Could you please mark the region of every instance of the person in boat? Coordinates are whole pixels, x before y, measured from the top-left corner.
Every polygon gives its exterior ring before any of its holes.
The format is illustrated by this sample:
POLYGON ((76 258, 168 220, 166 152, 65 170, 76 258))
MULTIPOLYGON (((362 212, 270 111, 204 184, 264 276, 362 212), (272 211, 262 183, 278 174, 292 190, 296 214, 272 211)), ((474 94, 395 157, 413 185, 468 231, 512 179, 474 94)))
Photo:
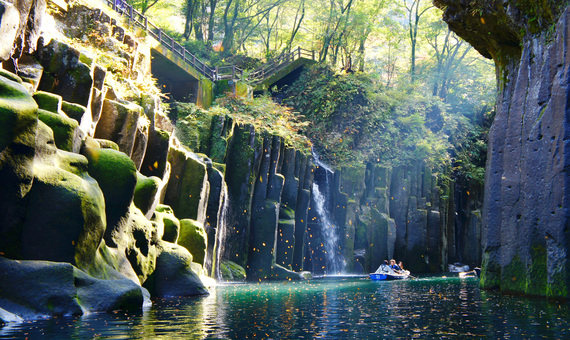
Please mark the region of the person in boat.
POLYGON ((384 260, 384 263, 380 265, 378 269, 377 268, 376 273, 385 272, 391 272, 391 269, 389 265, 388 260, 384 260))
POLYGON ((405 271, 404 266, 403 268, 403 263, 404 262, 400 261, 398 262, 398 266, 399 266, 401 271, 405 271))
POLYGON ((481 268, 476 267, 471 271, 465 272, 461 272, 459 273, 459 277, 463 278, 466 277, 480 277, 481 268))
POLYGON ((398 265, 396 263, 395 259, 391 259, 393 260, 390 260, 390 266, 389 266, 393 271, 397 273, 401 273, 402 272, 402 268, 398 265))

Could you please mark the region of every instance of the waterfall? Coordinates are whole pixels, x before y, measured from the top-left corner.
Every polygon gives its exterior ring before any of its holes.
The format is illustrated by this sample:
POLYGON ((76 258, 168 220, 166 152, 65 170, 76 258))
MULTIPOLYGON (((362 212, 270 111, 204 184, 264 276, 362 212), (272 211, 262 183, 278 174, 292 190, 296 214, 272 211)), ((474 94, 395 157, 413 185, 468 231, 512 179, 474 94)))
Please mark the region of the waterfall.
POLYGON ((221 280, 222 278, 220 268, 220 263, 223 257, 223 254, 225 250, 226 234, 228 222, 229 200, 227 185, 225 181, 222 181, 222 186, 220 196, 220 204, 218 212, 218 220, 216 232, 216 237, 214 247, 213 255, 212 259, 211 276, 217 280, 221 280))
POLYGON ((345 261, 341 253, 339 229, 335 223, 332 215, 333 199, 334 172, 328 165, 319 160, 319 156, 313 152, 313 158, 314 162, 317 167, 312 188, 312 199, 311 206, 316 218, 316 232, 321 237, 311 248, 324 254, 322 261, 314 261, 318 265, 313 264, 313 271, 321 271, 325 274, 340 274, 344 272, 345 266, 345 261))

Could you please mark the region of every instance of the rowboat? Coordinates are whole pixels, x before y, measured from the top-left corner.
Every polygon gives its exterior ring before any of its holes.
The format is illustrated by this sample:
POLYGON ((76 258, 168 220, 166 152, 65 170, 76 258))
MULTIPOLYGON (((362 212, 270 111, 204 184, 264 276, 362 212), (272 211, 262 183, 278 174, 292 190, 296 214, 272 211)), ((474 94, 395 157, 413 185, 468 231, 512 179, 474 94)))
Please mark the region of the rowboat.
POLYGON ((370 279, 374 281, 393 280, 397 280, 406 279, 410 277, 410 272, 406 270, 400 273, 397 273, 393 271, 391 272, 382 272, 370 273, 369 275, 370 279))

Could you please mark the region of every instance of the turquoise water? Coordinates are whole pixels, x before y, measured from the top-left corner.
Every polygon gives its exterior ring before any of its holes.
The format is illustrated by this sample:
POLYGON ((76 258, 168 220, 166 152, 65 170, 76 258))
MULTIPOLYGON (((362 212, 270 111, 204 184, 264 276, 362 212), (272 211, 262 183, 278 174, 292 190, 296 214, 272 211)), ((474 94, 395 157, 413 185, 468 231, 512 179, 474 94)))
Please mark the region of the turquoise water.
POLYGON ((10 325, 0 329, 0 338, 87 339, 279 339, 341 339, 345 338, 368 339, 443 339, 448 338, 475 339, 484 338, 527 339, 535 338, 570 339, 570 308, 566 304, 542 299, 511 296, 479 290, 477 279, 430 277, 405 281, 373 282, 365 278, 336 278, 318 279, 301 282, 222 285, 216 287, 208 297, 163 300, 154 301, 153 307, 139 313, 94 314, 77 318, 60 318, 10 325))

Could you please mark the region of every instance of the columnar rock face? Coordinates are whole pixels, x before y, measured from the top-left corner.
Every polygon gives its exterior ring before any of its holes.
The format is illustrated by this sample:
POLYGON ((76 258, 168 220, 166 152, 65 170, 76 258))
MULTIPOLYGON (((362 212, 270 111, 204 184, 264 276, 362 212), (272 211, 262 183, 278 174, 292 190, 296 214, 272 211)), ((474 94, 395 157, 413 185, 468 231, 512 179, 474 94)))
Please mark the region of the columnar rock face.
POLYGON ((496 65, 500 92, 497 102, 497 113, 490 132, 485 184, 485 200, 483 214, 483 266, 481 285, 485 288, 562 298, 568 298, 570 291, 569 239, 567 230, 569 201, 568 196, 569 177, 566 172, 568 147, 566 142, 570 124, 567 113, 570 96, 568 78, 570 59, 568 54, 570 11, 566 2, 552 0, 535 3, 512 1, 499 5, 486 1, 465 2, 454 0, 436 0, 436 5, 444 9, 444 19, 452 29, 469 42, 483 55, 494 60, 496 65))
POLYGON ((168 184, 164 203, 170 205, 179 218, 189 218, 197 221, 202 224, 206 222, 206 209, 208 201, 209 187, 206 165, 193 153, 188 151, 181 147, 171 147, 169 154, 169 161, 172 165, 172 172, 168 184))
POLYGON ((227 239, 229 240, 226 251, 229 260, 231 260, 245 267, 247 259, 247 244, 249 236, 251 206, 255 177, 257 170, 255 164, 255 149, 259 148, 260 144, 252 126, 246 125, 236 125, 233 129, 233 133, 228 148, 226 162, 226 174, 225 178, 228 186, 228 194, 230 202, 229 222, 227 239))
MULTIPOLYGON (((149 292, 140 285, 147 284, 157 296, 183 296, 208 293, 200 277, 206 241, 204 232, 198 233, 202 241, 186 245, 196 253, 197 264, 186 248, 169 243, 178 241, 180 223, 170 207, 158 204, 164 197, 162 190, 170 172, 167 160, 171 141, 167 118, 160 115, 158 100, 147 106, 147 97, 140 99, 145 109, 117 98, 103 100, 107 87, 105 70, 67 44, 56 41, 41 43, 34 54, 35 41, 29 41, 34 34, 36 14, 45 10, 45 1, 15 1, 13 8, 4 2, 0 2, 0 32, 2 39, 0 53, 4 53, 6 44, 16 64, 20 64, 17 75, 0 68, 0 310, 14 314, 14 319, 53 315, 70 315, 119 309, 136 310, 149 302, 149 292), (15 41, 4 39, 12 28, 14 13, 21 16, 15 41), (161 177, 146 177, 137 171, 147 158, 150 175, 157 174, 161 177), (146 158, 150 138, 157 145, 146 158), (99 139, 92 138, 95 131, 99 139)), ((185 210, 178 205, 176 209, 203 221, 208 189, 207 177, 197 184, 199 202, 185 210)), ((148 71, 148 60, 144 56, 144 48, 133 41, 131 52, 137 51, 137 65, 130 69, 131 77, 143 77, 148 71)), ((101 11, 91 11, 82 6, 79 10, 78 32, 90 25, 92 15, 102 17, 101 11)), ((176 193, 191 194, 186 180, 195 176, 182 171, 177 184, 172 183, 176 193)), ((10 69, 11 61, 2 64, 10 69)))

